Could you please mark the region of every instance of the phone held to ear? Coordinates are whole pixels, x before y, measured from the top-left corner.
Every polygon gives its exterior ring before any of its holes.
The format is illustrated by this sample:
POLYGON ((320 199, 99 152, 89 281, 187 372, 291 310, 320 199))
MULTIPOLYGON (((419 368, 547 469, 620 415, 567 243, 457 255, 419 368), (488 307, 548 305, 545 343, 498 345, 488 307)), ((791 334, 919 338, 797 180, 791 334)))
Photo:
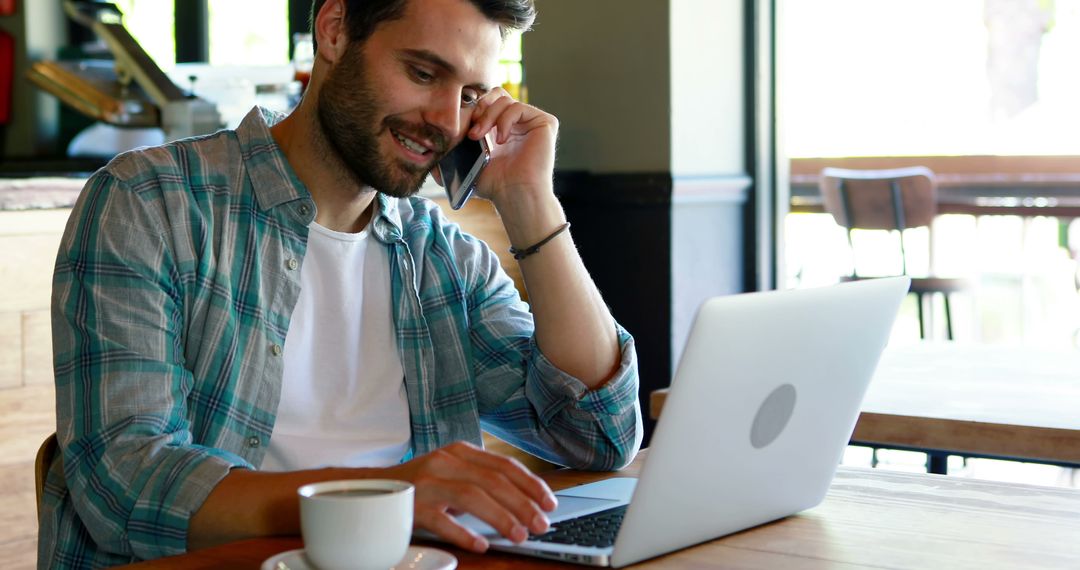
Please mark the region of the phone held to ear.
POLYGON ((440 174, 451 208, 457 210, 461 208, 471 196, 475 189, 476 181, 480 174, 491 158, 491 148, 490 135, 486 135, 478 141, 466 137, 463 141, 438 162, 438 166, 440 174))

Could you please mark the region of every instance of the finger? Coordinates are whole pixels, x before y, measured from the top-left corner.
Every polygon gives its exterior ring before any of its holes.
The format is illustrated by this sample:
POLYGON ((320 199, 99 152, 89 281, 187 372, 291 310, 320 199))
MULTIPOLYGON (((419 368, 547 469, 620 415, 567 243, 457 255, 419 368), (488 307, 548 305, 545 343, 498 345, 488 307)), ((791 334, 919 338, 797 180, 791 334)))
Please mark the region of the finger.
POLYGON ((477 101, 474 118, 480 117, 494 104, 502 100, 517 101, 507 91, 500 86, 492 89, 477 101))
POLYGON ((528 108, 523 105, 518 105, 504 111, 497 119, 495 124, 498 134, 496 141, 499 144, 505 144, 509 139, 512 134, 522 134, 531 130, 532 125, 525 125, 527 120, 526 115, 528 108))
POLYGON ((498 118, 509 108, 518 103, 507 95, 493 100, 472 118, 472 126, 469 132, 469 136, 474 139, 478 139, 489 131, 495 123, 498 118))
POLYGON ((483 537, 457 523, 450 515, 443 511, 434 510, 422 513, 417 511, 417 526, 434 533, 443 539, 463 549, 479 553, 485 552, 489 545, 488 541, 483 537))
POLYGON ((439 186, 444 186, 444 185, 439 167, 437 166, 431 170, 430 173, 432 177, 439 186))
MULTIPOLYGON (((472 485, 491 498, 498 507, 509 512, 518 523, 533 533, 542 533, 547 531, 550 523, 546 515, 538 504, 500 472, 486 467, 474 467, 470 470, 462 471, 468 485, 472 485)), ((495 516, 500 516, 494 511, 490 511, 495 516)), ((514 528, 509 530, 514 533, 514 528)))
POLYGON ((514 542, 521 542, 528 538, 529 530, 514 513, 496 499, 484 488, 470 481, 440 480, 426 485, 422 497, 418 494, 418 500, 427 505, 434 505, 441 510, 452 509, 466 511, 488 524, 501 535, 514 542))
POLYGON ((557 501, 553 493, 545 482, 526 468, 519 462, 511 458, 489 452, 471 445, 455 444, 447 449, 464 460, 486 468, 504 477, 545 511, 553 511, 557 506, 557 501))
MULTIPOLYGON (((484 494, 483 500, 491 499, 499 509, 488 509, 489 516, 499 517, 499 510, 505 510, 520 524, 535 533, 546 532, 550 526, 541 504, 553 508, 556 504, 553 496, 546 484, 515 460, 488 452, 465 442, 458 442, 440 450, 431 458, 439 460, 440 465, 432 464, 434 475, 443 474, 444 478, 470 485, 484 494)), ((477 516, 481 514, 468 503, 450 502, 453 507, 467 508, 477 516)), ((491 524, 503 534, 513 529, 505 526, 508 522, 500 520, 502 527, 491 524)), ((471 488, 462 492, 472 492, 471 488)))

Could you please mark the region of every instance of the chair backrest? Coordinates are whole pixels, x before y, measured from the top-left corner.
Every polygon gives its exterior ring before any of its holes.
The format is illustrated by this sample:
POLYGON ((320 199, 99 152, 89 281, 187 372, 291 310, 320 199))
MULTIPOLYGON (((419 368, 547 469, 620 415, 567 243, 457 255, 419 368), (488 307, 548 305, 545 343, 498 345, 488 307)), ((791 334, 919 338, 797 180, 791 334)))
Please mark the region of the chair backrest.
POLYGON ((58 440, 54 431, 40 446, 35 459, 35 483, 37 511, 40 519, 41 509, 41 503, 46 476, 53 462, 57 458, 58 446, 58 440))
POLYGON ((825 210, 832 215, 838 224, 848 229, 900 230, 930 225, 936 214, 936 182, 931 170, 922 166, 883 170, 856 170, 833 168, 824 168, 820 176, 819 184, 825 210))

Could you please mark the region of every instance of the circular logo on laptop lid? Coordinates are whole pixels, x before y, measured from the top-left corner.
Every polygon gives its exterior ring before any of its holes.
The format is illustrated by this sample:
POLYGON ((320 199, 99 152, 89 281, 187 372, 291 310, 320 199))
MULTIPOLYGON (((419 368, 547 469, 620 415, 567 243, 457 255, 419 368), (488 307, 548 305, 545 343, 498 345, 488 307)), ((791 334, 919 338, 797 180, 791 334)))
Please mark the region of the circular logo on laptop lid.
POLYGON ((752 446, 757 449, 763 448, 775 441, 787 425, 793 412, 796 400, 796 388, 790 384, 784 384, 773 390, 759 408, 752 424, 750 438, 752 446))

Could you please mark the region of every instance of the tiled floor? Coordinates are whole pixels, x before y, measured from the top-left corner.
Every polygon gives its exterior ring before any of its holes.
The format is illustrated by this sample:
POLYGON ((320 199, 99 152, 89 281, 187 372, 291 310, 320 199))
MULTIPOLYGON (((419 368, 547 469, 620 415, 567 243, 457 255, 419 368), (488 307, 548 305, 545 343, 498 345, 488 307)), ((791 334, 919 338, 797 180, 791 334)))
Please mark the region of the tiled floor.
POLYGON ((52 382, 49 313, 52 270, 63 228, 69 214, 69 210, 35 210, 14 212, 0 211, 0 390, 31 384, 48 384, 52 382))
POLYGON ((33 469, 33 463, 39 444, 55 429, 49 321, 49 310, 52 270, 60 237, 70 210, 31 210, 27 211, 0 211, 0 569, 29 569, 35 567, 37 526, 33 469))
POLYGON ((33 465, 38 445, 55 430, 54 409, 54 392, 51 385, 0 389, 0 506, 0 568, 11 570, 27 570, 35 568, 37 527, 33 465))

